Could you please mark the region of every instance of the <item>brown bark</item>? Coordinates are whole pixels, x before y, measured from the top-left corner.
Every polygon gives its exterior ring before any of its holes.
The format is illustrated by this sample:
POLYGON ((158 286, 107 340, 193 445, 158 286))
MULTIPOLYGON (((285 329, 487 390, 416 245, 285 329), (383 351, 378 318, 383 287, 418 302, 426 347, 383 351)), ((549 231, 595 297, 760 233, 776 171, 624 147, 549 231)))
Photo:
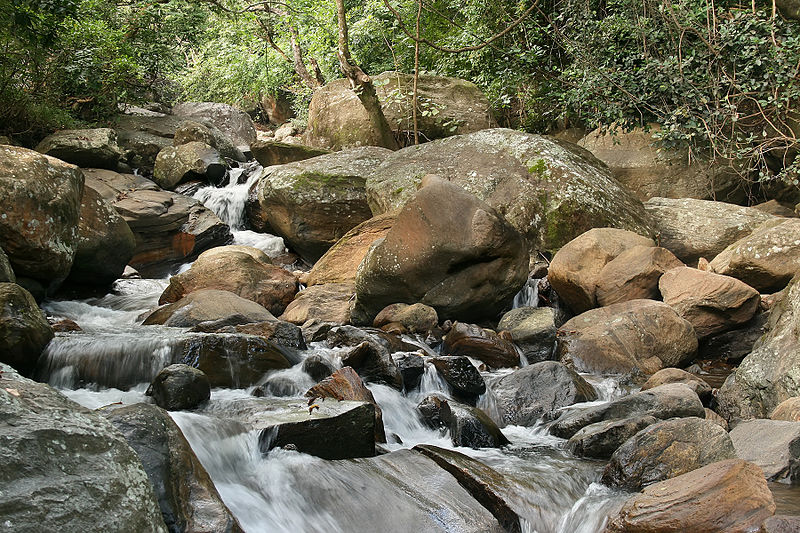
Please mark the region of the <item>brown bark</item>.
POLYGON ((293 24, 289 24, 290 37, 293 59, 294 68, 297 73, 305 84, 310 88, 315 89, 321 86, 325 81, 320 82, 321 75, 315 61, 311 63, 316 66, 317 76, 312 76, 308 70, 304 62, 302 50, 299 43, 299 36, 297 30, 293 24))

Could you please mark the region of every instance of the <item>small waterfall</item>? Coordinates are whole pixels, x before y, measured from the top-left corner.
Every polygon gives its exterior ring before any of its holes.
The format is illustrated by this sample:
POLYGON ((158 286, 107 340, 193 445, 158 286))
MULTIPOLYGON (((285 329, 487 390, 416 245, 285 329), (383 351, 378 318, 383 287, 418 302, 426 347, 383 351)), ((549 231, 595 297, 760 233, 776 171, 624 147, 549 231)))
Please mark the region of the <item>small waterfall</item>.
POLYGON ((441 447, 452 448, 452 440, 439 430, 430 429, 421 422, 415 401, 393 388, 382 384, 367 384, 382 412, 387 438, 391 444, 394 436, 398 437, 400 442, 395 441, 396 447, 411 447, 419 443, 434 444, 441 447))
POLYGON ((513 301, 512 308, 515 309, 522 307, 537 307, 539 302, 539 297, 538 292, 540 279, 536 278, 528 278, 528 279, 521 289, 515 296, 513 301))
POLYGON ((442 393, 449 397, 453 394, 449 385, 439 374, 433 364, 428 361, 425 361, 424 366, 424 372, 422 376, 417 394, 418 399, 421 400, 433 393, 442 393))
POLYGON ((261 166, 256 163, 246 167, 229 170, 229 182, 223 187, 206 186, 198 190, 193 197, 201 202, 210 209, 226 224, 233 230, 245 230, 244 210, 250 187, 259 180, 262 170, 261 166), (241 176, 246 172, 248 176, 244 183, 239 183, 241 176))

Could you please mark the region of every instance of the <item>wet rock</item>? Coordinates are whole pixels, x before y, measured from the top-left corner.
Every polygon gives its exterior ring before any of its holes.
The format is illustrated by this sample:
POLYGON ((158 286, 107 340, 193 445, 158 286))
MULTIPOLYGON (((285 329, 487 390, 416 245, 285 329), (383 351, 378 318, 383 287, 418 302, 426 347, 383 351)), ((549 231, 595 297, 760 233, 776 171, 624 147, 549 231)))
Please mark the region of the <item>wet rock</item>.
POLYGON ((408 391, 417 388, 424 373, 425 363, 424 359, 419 352, 411 352, 409 353, 396 353, 392 354, 392 358, 397 365, 402 376, 405 390, 408 391))
POLYGON ((143 532, 166 533, 166 528, 149 480, 136 454, 109 422, 99 414, 79 406, 48 386, 21 377, 10 367, 0 363, 0 431, 3 441, 0 451, 0 493, 0 512, 4 527, 12 531, 41 531, 46 523, 46 529, 62 531, 116 531, 122 533, 138 533, 143 532))
POLYGON ((176 302, 168 304, 154 311, 144 320, 143 325, 151 325, 158 324, 175 327, 192 327, 201 323, 234 317, 241 317, 238 323, 249 323, 276 320, 274 316, 266 309, 258 304, 227 291, 212 289, 202 289, 190 293, 176 302))
POLYGON ((264 167, 275 165, 281 165, 301 161, 322 155, 331 153, 327 150, 296 144, 288 144, 283 142, 266 140, 257 140, 251 146, 251 150, 255 159, 264 167))
POLYGON ((374 217, 358 225, 349 231, 340 239, 315 263, 306 280, 308 286, 332 283, 342 283, 355 284, 357 269, 373 242, 385 236, 391 228, 396 218, 396 213, 392 212, 374 217))
POLYGON ((769 319, 769 332, 759 340, 751 353, 746 356, 734 373, 728 377, 717 395, 720 414, 730 420, 736 418, 766 418, 783 401, 794 396, 800 396, 800 353, 797 349, 800 326, 800 284, 796 276, 789 286, 785 295, 779 304, 771 311, 769 319))
POLYGON ((65 319, 52 323, 51 326, 54 332, 72 332, 83 331, 77 323, 69 319, 65 319))
POLYGON ((688 417, 662 421, 652 424, 632 436, 614 452, 604 471, 602 480, 604 484, 636 491, 653 483, 675 477, 715 462, 736 457, 733 443, 725 430, 713 422, 700 418, 688 417))
POLYGON ((737 457, 751 462, 761 467, 767 480, 795 484, 800 484, 800 422, 758 419, 740 422, 731 430, 730 435, 737 457))
POLYGON ((309 287, 297 293, 295 297, 286 307, 279 319, 296 324, 303 324, 314 320, 325 323, 342 325, 350 323, 350 313, 351 301, 356 291, 352 284, 338 283, 328 283, 309 287))
POLYGON ((582 313, 597 306, 596 291, 600 274, 606 265, 625 251, 637 246, 653 247, 655 243, 649 238, 630 231, 612 228, 594 228, 582 234, 564 245, 555 255, 548 270, 548 280, 561 299, 576 314, 582 313))
POLYGON ((0 363, 5 363, 10 365, 21 374, 29 375, 33 372, 40 355, 45 347, 54 336, 52 329, 30 293, 15 283, 0 283, 0 363))
POLYGON ((341 357, 342 365, 356 368, 358 373, 370 382, 384 383, 398 389, 402 389, 403 385, 401 373, 391 357, 387 349, 373 339, 367 339, 345 353, 341 357))
POLYGON ((176 302, 191 292, 203 289, 213 289, 227 291, 259 304, 275 315, 280 315, 292 300, 297 292, 297 280, 293 275, 280 267, 273 265, 269 257, 260 250, 251 247, 234 245, 214 248, 203 252, 187 271, 170 278, 169 284, 160 297, 159 304, 176 302))
POLYGON ((52 134, 41 141, 36 147, 36 151, 41 153, 81 167, 115 169, 122 154, 117 144, 117 136, 113 129, 106 128, 91 129, 62 130, 52 134))
POLYGON ((659 281, 664 273, 669 270, 683 265, 673 254, 664 248, 645 246, 636 246, 626 250, 605 265, 597 276, 596 289, 596 296, 598 307, 635 299, 660 299, 659 281))
POLYGON ((208 377, 200 370, 184 364, 172 364, 161 370, 147 389, 147 395, 152 397, 157 406, 167 410, 183 410, 192 409, 210 398, 210 385, 208 377))
POLYGON ((497 315, 511 300, 527 278, 528 253, 519 233, 506 223, 502 216, 480 200, 456 186, 430 175, 414 198, 405 206, 385 238, 372 246, 360 266, 356 280, 356 302, 352 316, 354 323, 371 323, 377 313, 387 305, 400 302, 409 303, 420 302, 435 309, 440 319, 476 320, 497 315))
POLYGON ((308 374, 313 379, 317 381, 321 381, 334 373, 337 369, 330 360, 323 356, 318 354, 311 354, 303 360, 302 366, 302 370, 308 374))
POLYGON ((241 323, 242 316, 233 316, 210 322, 203 322, 193 327, 190 331, 195 332, 218 333, 237 333, 260 336, 278 345, 302 350, 307 348, 301 329, 294 324, 276 319, 250 323, 241 323))
POLYGON ((686 385, 677 383, 662 385, 646 391, 639 392, 605 404, 584 409, 568 411, 562 414, 550 428, 551 433, 562 438, 570 438, 582 428, 601 421, 616 420, 639 416, 651 415, 662 420, 677 417, 704 417, 705 413, 703 406, 696 394, 686 385))
POLYGON ((642 391, 649 390, 664 384, 679 383, 685 384, 696 393, 701 400, 705 403, 711 400, 712 392, 712 387, 705 381, 701 378, 689 372, 676 368, 665 368, 652 375, 641 387, 642 391))
POLYGON ((730 459, 708 465, 677 477, 651 485, 627 501, 617 515, 610 520, 606 528, 609 533, 638 531, 644 533, 691 531, 701 531, 711 533, 744 533, 754 530, 776 510, 773 498, 759 468, 751 463, 735 459, 730 459))
POLYGON ((746 236, 732 243, 711 261, 709 267, 714 272, 734 277, 762 292, 773 292, 781 289, 787 284, 800 268, 800 219, 791 219, 777 218, 763 223, 746 236))
MULTIPOLYGON (((418 116, 418 125, 421 138, 429 140, 491 128, 495 123, 491 115, 491 108, 486 97, 477 86, 470 82, 462 79, 422 74, 418 77, 417 84, 418 97, 437 111, 429 116, 418 116)), ((336 150, 351 146, 379 145, 381 137, 372 124, 368 114, 357 96, 353 93, 347 80, 335 80, 315 91, 309 110, 309 121, 306 139, 310 144, 336 150)), ((373 78, 382 109, 391 128, 399 135, 409 135, 413 128, 411 117, 412 102, 410 96, 414 82, 413 75, 397 72, 383 72, 373 78)))
POLYGON ((345 366, 322 380, 311 388, 305 394, 311 404, 318 404, 317 400, 323 401, 327 398, 332 398, 338 401, 349 400, 367 402, 374 406, 375 414, 375 441, 379 443, 386 443, 386 438, 381 409, 370 390, 364 384, 360 377, 352 368, 345 366))
POLYGON ((734 278, 686 267, 679 267, 668 271, 661 278, 658 285, 665 302, 676 310, 680 316, 691 323, 699 339, 703 339, 715 334, 735 328, 748 322, 753 317, 759 306, 760 298, 758 291, 734 278))
POLYGON ((645 209, 653 218, 656 229, 660 237, 660 245, 669 250, 689 266, 696 266, 698 260, 702 257, 710 260, 735 241, 749 234, 762 223, 774 217, 756 209, 720 202, 683 198, 685 199, 652 198, 644 204, 645 209))
POLYGON ((78 238, 75 257, 69 276, 71 280, 81 283, 97 285, 107 285, 120 278, 127 264, 133 257, 136 245, 135 237, 128 225, 112 206, 108 203, 90 186, 85 186, 82 195, 78 238))
POLYGON ((457 356, 441 356, 439 357, 431 358, 430 361, 436 369, 439 374, 452 388, 454 395, 469 403, 474 403, 478 395, 484 393, 486 389, 486 385, 480 373, 470 361, 467 357, 457 356))
POLYGON ((0 219, 0 244, 5 252, 17 276, 32 278, 54 289, 67 275, 72 265, 77 246, 81 196, 85 179, 78 168, 58 160, 27 149, 0 144, 0 212, 5 216, 0 219))
POLYGON ((156 157, 153 174, 153 180, 164 189, 172 190, 181 182, 194 179, 199 179, 213 183, 219 183, 224 176, 227 166, 217 150, 203 142, 194 141, 177 146, 167 147, 161 150, 156 157))
POLYGON ((800 517, 796 516, 780 515, 775 515, 766 519, 757 533, 795 533, 800 530, 800 517))
POLYGON ((425 334, 438 327, 438 317, 434 308, 419 303, 411 305, 399 303, 400 304, 392 304, 386 307, 378 313, 373 322, 373 326, 379 328, 391 323, 400 323, 406 331, 413 333, 425 334))
POLYGON ((270 226, 302 257, 311 263, 316 261, 348 231, 373 216, 366 201, 365 184, 367 176, 391 151, 375 147, 365 147, 357 149, 325 155, 298 162, 265 168, 259 182, 258 198, 270 226))
POLYGON ((0 247, 0 282, 7 282, 16 283, 16 277, 7 256, 4 251, 0 247))
POLYGON ((213 531, 223 533, 237 533, 242 531, 238 522, 224 503, 207 472, 194 453, 179 428, 165 411, 155 406, 141 403, 117 408, 103 414, 125 438, 138 456, 154 488, 164 521, 169 531, 213 531))
POLYGON ((172 114, 184 120, 188 118, 204 122, 209 122, 227 135, 237 147, 249 147, 256 139, 256 131, 252 120, 246 112, 226 104, 210 102, 186 102, 175 105, 172 109, 172 114))
POLYGON ((696 355, 698 343, 691 324, 682 318, 668 304, 650 300, 632 300, 588 311, 564 323, 558 331, 557 355, 561 361, 582 372, 619 373, 636 373, 652 374, 665 367, 680 366, 692 360, 696 355))
POLYGON ((501 337, 493 331, 484 329, 476 325, 459 322, 455 322, 445 338, 442 347, 442 353, 446 355, 454 355, 470 357, 480 360, 493 368, 512 367, 519 366, 520 362, 519 355, 515 346, 509 341, 501 337))
POLYGON ((756 342, 766 333, 769 313, 757 313, 753 319, 742 327, 711 336, 700 343, 698 351, 698 359, 714 359, 725 360, 737 363, 752 351, 756 342))
POLYGON ((529 364, 543 361, 552 358, 556 340, 555 311, 549 307, 521 307, 508 312, 503 316, 498 325, 498 329, 501 333, 505 331, 509 333, 514 344, 519 347, 529 364))
POLYGON ((518 425, 531 426, 540 418, 554 414, 559 409, 573 404, 597 399, 597 394, 593 387, 574 371, 555 361, 544 361, 517 370, 492 384, 491 388, 496 398, 504 425, 518 425))
POLYGON ((601 421, 584 427, 571 437, 567 442, 566 449, 575 455, 581 457, 589 457, 599 459, 608 459, 625 442, 641 430, 659 421, 654 416, 644 415, 617 420, 601 421))
POLYGON ((787 399, 779 404, 770 415, 770 419, 775 420, 782 420, 787 421, 800 422, 800 396, 787 399))
POLYGON ((582 233, 596 227, 616 227, 647 235, 652 235, 649 219, 639 200, 624 188, 597 159, 575 145, 551 138, 505 129, 492 129, 409 147, 391 154, 367 180, 367 197, 374 214, 383 213, 403 206, 414 194, 422 178, 428 174, 436 174, 475 195, 502 214, 507 221, 522 234, 530 249, 554 252, 582 233))
POLYGON ((478 408, 462 404, 445 398, 439 395, 431 395, 422 400, 417 408, 426 424, 433 428, 444 428, 448 430, 454 446, 461 446, 474 448, 499 447, 509 443, 498 427, 485 412, 478 408))

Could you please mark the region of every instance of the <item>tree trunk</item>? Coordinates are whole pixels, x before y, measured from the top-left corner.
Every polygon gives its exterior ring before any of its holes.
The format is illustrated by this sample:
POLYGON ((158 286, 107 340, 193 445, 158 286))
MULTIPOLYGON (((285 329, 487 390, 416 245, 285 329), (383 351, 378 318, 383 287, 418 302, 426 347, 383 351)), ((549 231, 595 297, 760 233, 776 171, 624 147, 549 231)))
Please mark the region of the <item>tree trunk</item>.
POLYGON ((344 0, 336 0, 338 28, 338 53, 341 70, 350 83, 351 87, 358 97, 367 112, 373 126, 380 135, 380 146, 395 150, 399 148, 391 128, 383 112, 372 80, 361 68, 354 64, 350 55, 348 29, 344 4, 344 0))
MULTIPOLYGON (((305 84, 310 88, 315 89, 321 86, 324 82, 320 82, 321 73, 317 73, 319 77, 311 75, 304 62, 302 50, 299 43, 299 36, 294 24, 289 24, 290 38, 293 55, 293 62, 295 70, 305 84)), ((312 63, 316 66, 315 62, 312 63)))

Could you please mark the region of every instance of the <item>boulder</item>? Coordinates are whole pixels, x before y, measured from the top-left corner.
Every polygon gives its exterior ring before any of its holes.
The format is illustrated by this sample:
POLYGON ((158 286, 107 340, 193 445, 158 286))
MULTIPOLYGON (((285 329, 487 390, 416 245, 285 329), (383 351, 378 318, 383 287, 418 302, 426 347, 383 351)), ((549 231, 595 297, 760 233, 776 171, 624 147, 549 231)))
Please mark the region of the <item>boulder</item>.
POLYGON ((379 328, 388 324, 396 323, 402 325, 403 329, 411 333, 427 334, 438 326, 438 317, 434 308, 419 303, 410 305, 409 304, 392 304, 386 307, 378 313, 373 322, 373 326, 379 328))
POLYGON ((757 313, 752 320, 742 327, 712 336, 704 340, 700 345, 698 352, 698 360, 710 359, 723 360, 737 364, 752 351, 756 342, 766 333, 769 313, 757 313))
POLYGON ((433 429, 448 429, 453 446, 476 448, 501 447, 509 442, 489 416, 480 409, 459 403, 437 395, 431 395, 421 401, 417 408, 426 424, 433 429))
POLYGON ((117 144, 117 136, 114 130, 107 128, 92 129, 62 130, 52 134, 41 141, 36 147, 36 151, 41 153, 81 167, 115 169, 122 153, 117 144))
POLYGON ((377 216, 363 222, 349 231, 340 239, 316 262, 306 278, 306 284, 309 286, 332 283, 344 283, 355 284, 357 270, 373 242, 386 236, 396 219, 396 213, 392 212, 377 216))
POLYGON ((182 121, 175 131, 172 143, 173 146, 178 146, 192 142, 201 142, 210 146, 218 151, 222 157, 241 162, 247 161, 247 159, 240 149, 236 147, 228 136, 218 129, 209 123, 204 124, 191 120, 182 121))
POLYGON ((775 420, 782 420, 787 421, 800 422, 800 396, 796 396, 788 399, 782 402, 774 409, 770 415, 770 419, 775 420))
POLYGON ((214 183, 220 183, 225 174, 227 166, 217 150, 204 142, 194 141, 188 143, 162 149, 155 160, 153 179, 162 188, 170 190, 182 182, 197 179, 214 183))
POLYGON ((668 271, 661 277, 658 286, 666 304, 674 308, 680 316, 692 324, 698 339, 704 339, 712 335, 738 327, 750 321, 759 307, 760 299, 759 292, 737 279, 687 267, 678 267, 668 271))
POLYGON ((653 135, 661 130, 659 124, 650 124, 648 129, 636 128, 626 132, 594 130, 579 141, 578 145, 586 149, 608 166, 614 176, 641 200, 645 201, 653 197, 680 198, 717 199, 736 202, 745 198, 738 173, 730 166, 689 155, 688 150, 666 149, 657 145, 653 135))
POLYGON ((75 258, 69 274, 70 280, 80 283, 100 285, 107 285, 120 278, 127 264, 133 257, 136 245, 135 237, 127 223, 108 202, 89 186, 85 186, 82 194, 78 237, 75 258))
POLYGON ((280 319, 291 323, 300 325, 312 320, 316 320, 320 322, 341 325, 350 324, 350 315, 351 301, 356 293, 353 284, 341 283, 327 283, 309 287, 297 293, 295 297, 286 307, 280 319))
POLYGON ((10 365, 21 374, 30 375, 35 368, 40 355, 46 346, 54 336, 53 330, 31 294, 25 289, 14 283, 2 282, 0 286, 0 362, 10 365))
POLYGON ((778 200, 773 199, 753 206, 752 207, 769 214, 776 216, 793 218, 798 217, 791 204, 785 204, 778 201, 778 200))
POLYGON ((529 364, 543 361, 552 358, 556 340, 555 311, 549 307, 521 307, 510 311, 503 316, 498 324, 499 333, 508 332, 514 344, 518 347, 529 364))
POLYGON ((472 357, 481 361, 491 368, 516 367, 520 365, 519 353, 513 343, 494 332, 475 325, 459 322, 455 322, 447 334, 442 345, 441 353, 445 355, 472 357))
POLYGON ((730 420, 734 418, 766 418, 781 402, 795 396, 800 396, 800 353, 797 349, 800 338, 800 277, 795 277, 788 287, 785 295, 771 312, 769 319, 769 330, 756 344, 752 352, 744 358, 736 370, 726 379, 717 396, 720 414, 730 420))
POLYGON ((760 224, 753 232, 731 244, 712 260, 709 266, 713 272, 734 277, 762 292, 772 292, 782 289, 800 269, 800 219, 791 219, 777 218, 760 224))
POLYGON ((160 297, 159 304, 174 303, 190 293, 202 289, 216 289, 230 292, 259 304, 275 315, 280 315, 293 299, 297 291, 297 281, 294 275, 280 267, 273 265, 271 259, 262 251, 252 247, 233 245, 210 249, 202 253, 187 271, 170 278, 169 284, 160 297))
POLYGON ((245 299, 227 291, 212 289, 201 289, 188 294, 176 302, 168 304, 154 311, 143 321, 143 325, 150 325, 159 324, 175 327, 192 327, 201 323, 234 317, 239 317, 239 323, 248 323, 275 320, 274 316, 262 306, 250 300, 245 299))
POLYGON ((118 137, 118 143, 120 148, 123 153, 122 160, 131 168, 138 169, 143 173, 147 175, 152 175, 153 170, 158 153, 163 149, 172 145, 172 139, 143 131, 120 129, 115 129, 118 137))
POLYGON ((373 395, 352 367, 343 367, 322 380, 307 391, 305 395, 309 400, 310 405, 316 404, 318 399, 322 402, 329 397, 338 401, 349 400, 367 402, 373 404, 375 411, 375 441, 381 443, 387 442, 383 423, 382 412, 373 395))
POLYGON ((632 300, 588 311, 564 323, 558 331, 557 355, 560 360, 581 372, 622 373, 640 372, 646 374, 652 374, 665 367, 680 366, 691 361, 696 354, 698 342, 691 324, 682 318, 668 304, 650 300, 632 300))
POLYGON ((122 435, 138 456, 154 488, 163 519, 169 531, 212 531, 222 533, 240 533, 243 529, 222 500, 207 472, 196 456, 180 429, 165 411, 156 406, 140 403, 114 409, 104 415, 122 435))
POLYGON ((495 316, 506 307, 528 277, 528 252, 520 234, 506 222, 500 214, 479 199, 453 184, 431 176, 415 196, 403 209, 384 239, 373 244, 360 266, 356 280, 356 304, 351 316, 354 323, 370 323, 381 309, 392 303, 422 303, 434 308, 440 319, 476 320, 495 316))
POLYGON ((8 257, 0 247, 0 282, 7 282, 16 283, 16 277, 9 261, 8 257))
POLYGON ((775 217, 756 209, 720 202, 691 199, 672 199, 655 197, 644 203, 645 210, 652 218, 656 230, 659 236, 659 244, 669 250, 685 263, 694 267, 701 257, 710 260, 735 241, 748 235, 762 223, 775 217))
MULTIPOLYGON (((390 351, 372 336, 365 335, 360 343, 341 355, 341 363, 345 366, 350 366, 356 369, 360 375, 370 382, 384 383, 399 390, 403 388, 402 375, 390 355, 390 351)), ((332 341, 337 335, 337 331, 333 330, 328 336, 328 343, 334 345, 338 344, 332 341)))
POLYGON ((0 217, 0 245, 5 252, 17 276, 32 278, 54 289, 68 274, 73 262, 77 246, 81 196, 84 184, 84 176, 78 168, 51 157, 42 155, 34 151, 7 145, 0 145, 0 213, 6 216, 0 217))
POLYGON ((262 166, 266 167, 274 165, 281 165, 301 161, 322 155, 329 154, 330 151, 309 146, 294 144, 288 144, 283 142, 267 140, 259 140, 252 143, 251 148, 253 156, 262 166))
MULTIPOLYGON (((418 78, 418 98, 423 111, 418 117, 418 126, 421 139, 431 140, 456 134, 464 134, 495 126, 488 100, 477 86, 467 80, 422 74, 418 78)), ((368 114, 346 79, 338 79, 316 90, 311 101, 306 139, 310 144, 336 150, 351 146, 379 145, 381 137, 378 131, 373 127, 368 114)), ((412 99, 413 75, 396 72, 384 72, 373 78, 382 109, 391 128, 400 135, 413 136, 412 99)))
POLYGON ((659 286, 659 280, 665 272, 684 265, 672 253, 664 248, 639 245, 624 251, 605 265, 597 276, 595 295, 598 307, 635 299, 660 299, 659 286))
POLYGON ((402 206, 411 198, 422 178, 429 173, 438 175, 474 194, 501 213, 511 225, 522 233, 530 249, 554 252, 575 237, 595 227, 616 227, 647 235, 653 234, 649 220, 640 203, 613 178, 605 167, 587 152, 569 143, 560 142, 554 139, 505 129, 492 129, 406 148, 390 155, 367 180, 367 197, 374 214, 386 212, 402 206))
POLYGON ((147 390, 147 395, 152 397, 157 406, 170 411, 192 409, 210 398, 211 391, 208 377, 199 369, 183 364, 174 364, 166 367, 159 372, 147 390))
POLYGON ((252 120, 247 113, 227 104, 208 102, 188 102, 175 105, 172 109, 172 113, 183 120, 189 118, 204 122, 209 122, 228 136, 237 147, 248 147, 256 141, 256 131, 252 120))
POLYGON ((627 500, 617 515, 611 518, 606 527, 608 533, 638 532, 643 533, 679 533, 687 531, 702 531, 706 533, 745 533, 756 530, 764 520, 775 512, 775 503, 759 468, 751 463, 735 459, 731 459, 710 464, 685 474, 652 485, 627 500))
POLYGON ((365 147, 316 157, 303 161, 264 168, 258 187, 258 199, 267 221, 274 230, 287 241, 290 247, 311 264, 318 259, 347 232, 372 216, 366 201, 365 183, 368 176, 391 151, 375 147, 365 147))
POLYGON ((0 491, 3 495, 0 506, 3 528, 12 531, 113 531, 122 533, 167 532, 152 486, 137 455, 110 423, 101 415, 80 406, 48 386, 21 377, 10 367, 0 363, 0 431, 3 441, 0 451, 0 491))
POLYGON ((663 420, 675 417, 705 417, 705 412, 703 406, 696 394, 687 386, 683 384, 666 384, 646 391, 638 392, 608 403, 579 410, 568 410, 559 417, 550 428, 551 433, 562 438, 570 438, 582 428, 600 421, 617 420, 638 416, 650 415, 663 420))
POLYGON ((705 419, 718 425, 726 431, 730 429, 727 421, 722 417, 714 411, 706 407, 705 410, 705 419))
POLYGON ((776 481, 795 485, 800 484, 800 422, 757 419, 742 422, 738 424, 731 430, 730 435, 737 457, 758 465, 763 471, 764 475, 768 481, 776 481))
POLYGON ((403 379, 404 389, 407 392, 418 387, 425 370, 425 360, 420 352, 408 352, 406 353, 401 352, 392 354, 393 359, 399 369, 403 379))
POLYGON ((241 324, 242 316, 232 316, 209 322, 201 322, 189 331, 195 332, 218 333, 237 333, 260 336, 280 346, 304 350, 306 346, 301 329, 294 324, 276 319, 241 324))
MULTIPOLYGON (((775 515, 766 519, 757 533, 795 533, 800 530, 800 516, 788 515, 775 515)), ((797 17, 800 18, 800 5, 798 5, 798 13, 797 17)))
POLYGON ((463 399, 469 403, 474 403, 477 397, 485 392, 486 385, 482 377, 477 369, 470 361, 467 357, 455 356, 438 356, 430 359, 431 364, 435 367, 438 373, 451 387, 455 396, 463 399))
POLYGON ((566 449, 578 457, 587 457, 599 459, 608 459, 625 442, 643 429, 659 421, 651 415, 644 415, 620 419, 601 421, 584 427, 567 440, 566 449))
POLYGON ((555 361, 545 361, 527 366, 513 372, 491 384, 491 389, 494 394, 503 425, 517 425, 532 426, 541 418, 552 415, 561 408, 577 403, 597 400, 597 394, 593 387, 574 371, 555 361))
POLYGON ((725 430, 713 422, 698 417, 689 417, 661 421, 648 426, 632 436, 614 452, 604 471, 602 481, 606 485, 623 488, 634 491, 640 490, 647 485, 675 477, 715 462, 736 457, 733 443, 725 430))
POLYGON ((665 368, 653 374, 642 386, 640 390, 644 391, 666 384, 677 383, 681 383, 686 385, 695 392, 702 401, 706 402, 710 400, 712 396, 712 388, 706 381, 692 373, 676 368, 665 368))
POLYGON ((653 247, 655 243, 649 238, 626 230, 611 228, 595 228, 584 233, 565 244, 553 257, 548 270, 548 280, 563 302, 576 314, 582 313, 597 306, 596 292, 600 273, 608 263, 628 249, 638 246, 653 247))
POLYGON ((332 375, 337 369, 329 359, 319 354, 309 354, 303 361, 301 367, 303 371, 316 381, 319 382, 332 375))

